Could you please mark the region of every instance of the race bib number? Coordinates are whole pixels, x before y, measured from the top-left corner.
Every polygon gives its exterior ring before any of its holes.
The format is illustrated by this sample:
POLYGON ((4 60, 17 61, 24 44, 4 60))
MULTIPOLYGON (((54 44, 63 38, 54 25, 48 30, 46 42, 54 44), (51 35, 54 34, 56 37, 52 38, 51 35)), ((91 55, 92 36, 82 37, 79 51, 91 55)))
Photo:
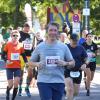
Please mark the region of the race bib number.
POLYGON ((80 76, 80 72, 78 71, 75 72, 71 71, 70 74, 71 77, 74 78, 78 78, 80 76))
POLYGON ((11 60, 19 60, 20 55, 18 54, 20 53, 11 53, 11 60))
POLYGON ((30 43, 24 43, 24 49, 27 50, 31 50, 32 48, 32 44, 30 43))
POLYGON ((46 59, 46 66, 49 67, 56 67, 57 66, 56 62, 58 61, 56 60, 60 60, 60 56, 47 56, 46 59))

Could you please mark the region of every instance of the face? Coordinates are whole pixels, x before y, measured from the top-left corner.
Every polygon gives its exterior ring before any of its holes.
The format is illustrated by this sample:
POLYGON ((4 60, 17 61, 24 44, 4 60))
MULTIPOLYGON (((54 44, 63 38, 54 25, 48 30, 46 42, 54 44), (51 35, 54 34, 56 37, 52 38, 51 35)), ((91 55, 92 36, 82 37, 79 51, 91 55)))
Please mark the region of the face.
POLYGON ((48 38, 52 40, 52 41, 57 39, 58 35, 58 30, 56 26, 52 25, 49 26, 47 32, 48 30, 48 38))
POLYGON ((24 29, 24 32, 28 33, 30 31, 30 27, 24 27, 23 31, 24 29))
POLYGON ((65 42, 65 41, 67 37, 65 34, 61 34, 60 36, 60 40, 63 42, 65 42))
POLYGON ((86 38, 87 40, 88 41, 92 41, 93 36, 90 34, 89 35, 88 34, 86 38))
POLYGON ((13 43, 14 42, 18 42, 20 37, 20 34, 16 32, 13 32, 11 35, 13 43))
POLYGON ((86 38, 86 34, 88 34, 88 32, 89 31, 85 30, 82 32, 82 37, 85 38, 86 38))

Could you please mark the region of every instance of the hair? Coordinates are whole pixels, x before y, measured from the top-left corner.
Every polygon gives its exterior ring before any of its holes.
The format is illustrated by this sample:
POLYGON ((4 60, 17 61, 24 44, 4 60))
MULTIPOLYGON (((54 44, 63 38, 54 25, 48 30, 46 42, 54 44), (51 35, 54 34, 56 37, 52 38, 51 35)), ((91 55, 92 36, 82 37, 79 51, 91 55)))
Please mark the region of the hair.
POLYGON ((11 34, 16 33, 20 35, 19 31, 17 30, 12 30, 11 34))
POLYGON ((29 27, 31 26, 27 23, 25 23, 23 27, 29 27))
POLYGON ((86 38, 88 35, 93 35, 90 33, 86 34, 86 38))
POLYGON ((55 26, 56 26, 59 31, 59 24, 55 22, 51 22, 47 25, 46 29, 46 33, 50 25, 55 26))

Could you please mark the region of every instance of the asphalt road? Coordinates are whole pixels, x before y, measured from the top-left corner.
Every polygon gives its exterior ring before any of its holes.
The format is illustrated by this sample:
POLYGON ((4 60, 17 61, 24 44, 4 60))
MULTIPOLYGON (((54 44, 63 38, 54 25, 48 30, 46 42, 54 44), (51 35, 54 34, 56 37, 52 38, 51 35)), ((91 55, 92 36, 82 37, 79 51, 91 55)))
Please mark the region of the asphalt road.
MULTIPOLYGON (((83 81, 82 80, 80 92, 78 98, 77 96, 75 100, 100 100, 100 68, 97 68, 94 79, 91 84, 91 92, 90 96, 86 96, 86 90, 85 90, 83 81)), ((16 98, 16 100, 40 100, 38 89, 35 87, 36 88, 30 87, 31 93, 32 94, 31 98, 30 98, 26 96, 24 86, 25 88, 25 81, 24 79, 23 86, 23 96, 19 97, 18 95, 16 98)), ((5 100, 5 94, 7 83, 6 78, 6 74, 5 70, 0 70, 0 100, 5 100)), ((25 80, 26 75, 26 73, 24 78, 25 80)), ((64 98, 61 100, 66 100, 64 98)), ((12 95, 12 90, 11 93, 12 95)))

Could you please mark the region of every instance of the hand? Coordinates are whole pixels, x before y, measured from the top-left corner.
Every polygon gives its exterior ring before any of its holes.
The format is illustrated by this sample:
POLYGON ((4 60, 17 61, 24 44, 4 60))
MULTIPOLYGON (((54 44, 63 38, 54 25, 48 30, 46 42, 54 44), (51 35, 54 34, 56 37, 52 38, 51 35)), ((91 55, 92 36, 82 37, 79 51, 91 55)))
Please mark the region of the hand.
POLYGON ((37 69, 41 69, 45 66, 45 62, 43 61, 39 61, 41 62, 37 62, 37 66, 35 66, 39 68, 37 69))
POLYGON ((9 60, 7 60, 6 63, 8 65, 14 63, 9 60))
POLYGON ((88 65, 84 64, 81 66, 81 70, 84 71, 86 71, 87 70, 86 66, 88 65))
POLYGON ((57 60, 56 64, 59 66, 64 66, 68 65, 68 62, 66 62, 62 60, 57 60))
POLYGON ((28 61, 25 65, 26 69, 29 67, 28 61))
POLYGON ((95 57, 97 55, 94 53, 92 53, 92 57, 95 57))

